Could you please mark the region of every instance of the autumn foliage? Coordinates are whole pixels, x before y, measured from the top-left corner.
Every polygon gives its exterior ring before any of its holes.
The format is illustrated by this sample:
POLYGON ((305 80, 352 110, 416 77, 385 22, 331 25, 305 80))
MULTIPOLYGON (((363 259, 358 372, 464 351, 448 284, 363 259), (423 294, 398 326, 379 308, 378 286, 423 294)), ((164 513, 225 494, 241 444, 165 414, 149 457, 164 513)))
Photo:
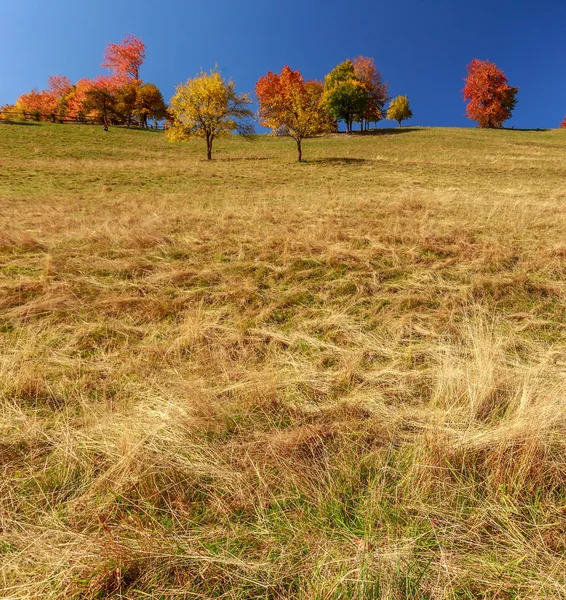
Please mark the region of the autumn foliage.
POLYGON ((274 134, 288 136, 295 140, 297 145, 298 161, 302 161, 302 140, 315 134, 336 129, 334 121, 326 109, 323 99, 323 86, 321 82, 315 81, 305 81, 300 71, 292 71, 289 66, 285 66, 280 74, 269 72, 258 80, 255 90, 259 103, 259 121, 261 125, 270 128, 274 134))
POLYGON ((44 90, 35 89, 19 97, 13 110, 24 118, 57 121, 72 119, 77 121, 94 120, 106 123, 121 123, 129 125, 135 123, 143 127, 148 127, 148 118, 159 120, 165 117, 166 107, 160 92, 155 85, 143 82, 140 78, 140 69, 145 57, 145 45, 141 39, 129 34, 119 43, 109 43, 104 52, 102 66, 111 72, 105 75, 99 75, 92 79, 82 78, 74 86, 66 76, 55 75, 48 78, 48 88, 44 90))
POLYGON ((346 125, 347 132, 351 132, 353 123, 361 121, 369 106, 369 96, 367 88, 364 82, 356 76, 354 65, 350 59, 336 66, 325 78, 324 87, 324 97, 326 106, 330 113, 337 121, 342 120, 346 125))
POLYGON ((226 136, 235 131, 249 137, 253 132, 253 126, 250 121, 254 114, 248 107, 252 102, 247 94, 237 95, 235 88, 235 83, 224 79, 218 69, 214 69, 207 73, 201 71, 199 75, 176 87, 176 93, 171 100, 170 112, 172 116, 172 125, 167 132, 168 140, 173 141, 180 141, 201 138, 206 141, 207 149, 207 159, 211 161, 213 144, 216 138, 226 136))
POLYGON ((404 120, 412 118, 413 114, 409 104, 409 100, 407 96, 398 96, 392 100, 388 109, 387 114, 388 119, 397 121, 400 127, 404 120))
POLYGON ((375 66, 374 59, 367 57, 359 56, 351 60, 347 60, 335 67, 325 78, 324 86, 325 94, 325 103, 332 116, 337 120, 345 121, 347 131, 351 133, 354 122, 359 123, 362 130, 368 128, 370 122, 377 122, 383 118, 383 112, 388 93, 388 86, 375 66))
POLYGON ((559 128, 566 128, 566 115, 561 123, 560 122, 559 128))
POLYGON ((481 128, 500 128, 506 120, 510 118, 517 101, 516 96, 518 92, 518 87, 510 87, 506 76, 494 63, 474 59, 467 67, 467 75, 463 92, 464 99, 469 101, 466 110, 467 117, 477 122, 481 128))
POLYGON ((104 54, 104 59, 101 66, 110 70, 118 77, 126 81, 129 79, 139 81, 139 70, 145 58, 145 45, 141 39, 129 34, 119 44, 113 43, 109 43, 106 47, 104 54))
POLYGON ((360 116, 360 120, 362 129, 367 129, 370 122, 376 123, 384 118, 384 107, 388 97, 388 83, 384 81, 382 76, 375 66, 374 59, 369 57, 357 56, 352 61, 355 76, 362 82, 366 89, 368 94, 368 103, 366 109, 360 116))

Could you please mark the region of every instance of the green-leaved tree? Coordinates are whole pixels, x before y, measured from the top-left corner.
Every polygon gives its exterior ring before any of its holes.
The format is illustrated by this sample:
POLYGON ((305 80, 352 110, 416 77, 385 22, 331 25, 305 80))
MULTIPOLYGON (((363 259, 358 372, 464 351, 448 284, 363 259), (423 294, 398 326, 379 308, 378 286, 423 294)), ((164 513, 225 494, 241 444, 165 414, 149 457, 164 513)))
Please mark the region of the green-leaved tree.
POLYGON ((352 132, 352 123, 363 119, 370 101, 369 92, 365 83, 356 76, 353 61, 347 60, 336 67, 326 76, 324 84, 324 97, 326 105, 330 113, 335 119, 344 121, 348 132, 352 132))

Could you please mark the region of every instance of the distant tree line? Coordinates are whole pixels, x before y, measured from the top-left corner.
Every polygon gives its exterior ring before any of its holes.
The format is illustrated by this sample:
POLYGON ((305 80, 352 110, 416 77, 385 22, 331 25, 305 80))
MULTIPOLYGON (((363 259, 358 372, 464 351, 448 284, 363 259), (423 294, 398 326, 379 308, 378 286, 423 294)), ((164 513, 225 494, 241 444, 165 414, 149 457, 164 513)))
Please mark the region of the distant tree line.
POLYGON ((148 127, 149 120, 159 121, 167 117, 167 107, 159 89, 153 83, 144 83, 140 78, 140 68, 145 58, 145 45, 141 39, 129 34, 121 43, 109 43, 104 52, 102 66, 111 72, 106 75, 100 75, 92 79, 83 78, 74 84, 65 76, 55 75, 48 78, 48 88, 43 90, 35 89, 20 96, 14 105, 2 107, 2 112, 25 120, 29 119, 58 122, 67 121, 88 122, 97 121, 107 125, 113 124, 136 125, 143 128, 148 127))
MULTIPOLYGON (((338 131, 339 122, 343 122, 348 133, 352 132, 355 122, 363 132, 384 118, 397 121, 399 126, 413 115, 407 96, 389 97, 387 83, 371 58, 360 56, 342 62, 329 72, 323 81, 305 80, 301 73, 286 66, 278 73, 269 72, 257 81, 255 88, 259 109, 256 116, 251 110, 252 98, 247 94, 236 94, 235 82, 225 80, 216 67, 208 73, 202 71, 195 77, 178 86, 168 107, 160 91, 154 84, 141 81, 140 70, 145 58, 145 45, 140 38, 129 35, 119 43, 109 43, 105 49, 102 66, 111 72, 91 79, 84 78, 73 84, 66 76, 56 75, 49 77, 47 89, 22 94, 13 105, 0 108, 0 119, 13 118, 59 121, 95 122, 148 128, 149 121, 165 123, 171 142, 200 137, 206 141, 208 159, 212 157, 213 142, 218 137, 235 132, 251 137, 254 117, 274 134, 291 137, 296 143, 298 160, 302 161, 302 140, 314 135, 338 131)), ((510 86, 504 73, 494 63, 474 59, 467 67, 463 96, 467 104, 465 114, 483 128, 500 128, 511 116, 517 102, 518 88, 510 86)), ((566 127, 566 116, 560 126, 566 127)))

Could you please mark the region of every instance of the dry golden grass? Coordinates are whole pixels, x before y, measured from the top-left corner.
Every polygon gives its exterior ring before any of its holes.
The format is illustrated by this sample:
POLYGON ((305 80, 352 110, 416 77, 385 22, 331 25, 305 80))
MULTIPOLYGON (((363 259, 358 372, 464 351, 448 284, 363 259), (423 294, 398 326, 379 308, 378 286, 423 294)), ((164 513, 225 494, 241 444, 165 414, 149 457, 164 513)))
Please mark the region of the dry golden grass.
POLYGON ((293 143, 263 137, 253 146, 233 139, 220 144, 214 161, 207 163, 200 144, 168 145, 160 133, 49 125, 0 125, 0 597, 8 599, 199 598, 337 600, 566 599, 566 339, 565 330, 566 132, 407 129, 403 133, 316 139, 305 142, 306 164, 295 164, 293 143))

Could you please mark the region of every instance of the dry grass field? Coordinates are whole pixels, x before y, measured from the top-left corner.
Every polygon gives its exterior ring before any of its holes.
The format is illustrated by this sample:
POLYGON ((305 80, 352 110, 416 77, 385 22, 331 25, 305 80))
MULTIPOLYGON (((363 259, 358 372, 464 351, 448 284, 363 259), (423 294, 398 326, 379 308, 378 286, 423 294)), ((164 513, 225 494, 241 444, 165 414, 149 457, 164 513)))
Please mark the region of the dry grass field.
POLYGON ((306 140, 303 165, 296 163, 294 142, 261 136, 256 143, 222 140, 209 163, 202 143, 168 144, 162 133, 46 124, 0 125, 0 598, 5 599, 115 599, 499 600, 566 599, 566 131, 416 129, 306 140))

